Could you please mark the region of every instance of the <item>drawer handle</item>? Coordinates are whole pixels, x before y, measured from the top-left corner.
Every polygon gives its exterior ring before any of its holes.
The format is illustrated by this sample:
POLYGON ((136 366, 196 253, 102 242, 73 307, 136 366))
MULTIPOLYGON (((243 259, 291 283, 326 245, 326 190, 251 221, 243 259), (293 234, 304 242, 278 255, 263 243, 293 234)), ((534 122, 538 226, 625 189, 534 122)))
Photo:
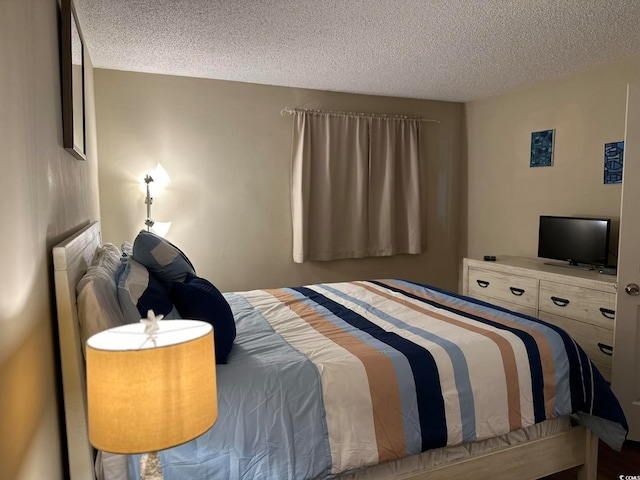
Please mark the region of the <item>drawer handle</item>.
POLYGON ((554 304, 561 307, 565 307, 571 302, 567 299, 564 299, 559 297, 552 296, 551 299, 554 304))
POLYGON ((615 310, 608 309, 603 307, 602 306, 599 310, 604 317, 610 319, 615 319, 615 310))
POLYGON ((520 288, 512 287, 510 287, 510 290, 512 294, 518 296, 522 296, 525 292, 525 290, 520 288))
POLYGON ((612 356, 613 354, 613 347, 602 343, 598 343, 597 345, 602 353, 607 354, 605 355, 612 356))
POLYGON ((482 280, 476 280, 477 284, 482 288, 487 288, 489 286, 490 282, 482 280))

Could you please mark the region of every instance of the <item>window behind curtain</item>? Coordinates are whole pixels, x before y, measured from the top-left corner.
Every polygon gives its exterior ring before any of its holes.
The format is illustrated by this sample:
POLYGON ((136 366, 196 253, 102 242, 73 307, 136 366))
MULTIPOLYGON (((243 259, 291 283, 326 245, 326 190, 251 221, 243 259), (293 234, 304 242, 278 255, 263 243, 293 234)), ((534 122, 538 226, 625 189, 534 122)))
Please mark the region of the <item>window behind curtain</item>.
POLYGON ((422 233, 420 206, 419 144, 420 119, 387 116, 367 117, 361 115, 310 111, 295 111, 293 124, 292 181, 293 256, 296 263, 308 260, 331 260, 421 252, 422 233))

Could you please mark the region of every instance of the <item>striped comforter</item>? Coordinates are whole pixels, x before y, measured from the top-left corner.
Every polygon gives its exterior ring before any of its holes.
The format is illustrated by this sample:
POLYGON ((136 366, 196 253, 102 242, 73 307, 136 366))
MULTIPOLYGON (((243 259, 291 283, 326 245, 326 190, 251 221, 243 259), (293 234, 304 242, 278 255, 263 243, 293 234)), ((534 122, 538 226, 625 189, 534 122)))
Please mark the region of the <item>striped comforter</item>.
POLYGON ((556 326, 477 301, 407 281, 385 280, 312 285, 303 287, 224 294, 235 314, 238 334, 227 365, 218 365, 219 419, 211 430, 192 442, 160 453, 166 479, 218 478, 235 479, 277 478, 304 479, 322 478, 435 448, 494 437, 558 416, 579 412, 593 430, 609 433, 609 443, 618 444, 628 430, 620 406, 605 382, 575 342, 556 326))

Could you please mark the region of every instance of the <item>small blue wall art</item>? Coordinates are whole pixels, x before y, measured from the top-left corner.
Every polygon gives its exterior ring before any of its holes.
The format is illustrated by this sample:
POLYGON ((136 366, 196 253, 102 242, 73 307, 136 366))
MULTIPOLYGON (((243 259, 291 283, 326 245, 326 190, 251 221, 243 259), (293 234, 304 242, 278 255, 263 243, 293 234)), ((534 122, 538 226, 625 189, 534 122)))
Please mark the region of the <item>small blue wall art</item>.
POLYGON ((606 143, 604 146, 604 184, 617 184, 622 183, 623 164, 624 142, 618 142, 606 143))
POLYGON ((553 166, 554 130, 544 130, 546 131, 533 132, 531 135, 531 148, 530 167, 534 167, 553 166))

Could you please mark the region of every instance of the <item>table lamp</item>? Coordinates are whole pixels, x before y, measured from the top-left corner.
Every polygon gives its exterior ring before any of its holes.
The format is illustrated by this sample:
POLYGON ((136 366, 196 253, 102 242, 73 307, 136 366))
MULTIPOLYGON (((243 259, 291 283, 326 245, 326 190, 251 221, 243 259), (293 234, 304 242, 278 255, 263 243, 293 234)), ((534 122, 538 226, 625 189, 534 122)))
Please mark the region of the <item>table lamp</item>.
POLYGON ((213 331, 210 324, 193 320, 170 320, 161 322, 150 312, 149 319, 100 332, 87 340, 86 357, 89 439, 92 445, 99 450, 120 454, 150 453, 150 460, 158 451, 185 443, 199 436, 211 428, 217 418, 216 370, 213 331))

